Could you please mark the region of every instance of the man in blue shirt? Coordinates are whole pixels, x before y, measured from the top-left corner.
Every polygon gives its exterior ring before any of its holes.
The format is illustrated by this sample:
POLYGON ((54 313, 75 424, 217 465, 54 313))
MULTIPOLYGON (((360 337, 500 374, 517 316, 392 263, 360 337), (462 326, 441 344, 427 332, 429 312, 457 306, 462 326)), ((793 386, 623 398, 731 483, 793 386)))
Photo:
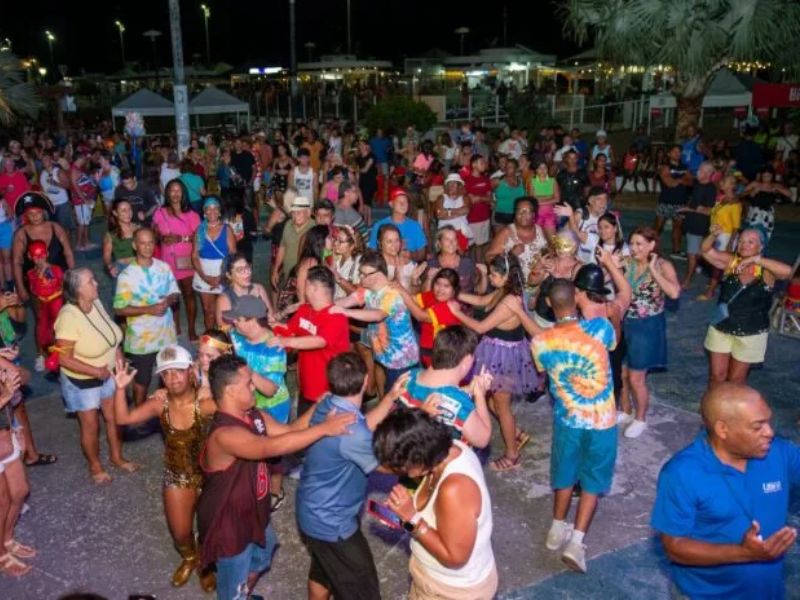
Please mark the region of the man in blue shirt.
POLYGON ((378 170, 385 176, 388 175, 389 154, 392 148, 392 143, 390 139, 385 137, 382 129, 377 129, 375 135, 370 139, 368 143, 373 153, 378 170))
POLYGON ((787 526, 790 486, 800 483, 800 446, 776 437, 770 423, 772 413, 764 398, 754 389, 740 384, 726 383, 715 387, 703 398, 701 409, 705 427, 694 442, 667 462, 660 473, 651 524, 660 534, 667 555, 672 562, 673 581, 681 593, 693 599, 716 598, 758 598, 781 599, 785 594, 783 579, 783 556, 796 541, 797 530, 787 526))
POLYGON ((391 212, 389 216, 374 223, 370 231, 370 236, 368 246, 372 249, 377 249, 377 237, 381 226, 388 223, 394 224, 400 231, 404 248, 410 253, 413 260, 419 262, 425 259, 427 244, 427 240, 421 225, 416 221, 407 217, 409 209, 409 199, 405 190, 394 190, 390 198, 391 212))
POLYGON ((328 362, 327 373, 331 393, 315 406, 310 423, 315 424, 324 421, 330 412, 355 414, 357 419, 346 435, 327 438, 326 443, 315 443, 307 449, 296 498, 296 516, 301 536, 311 555, 308 589, 310 598, 329 598, 332 593, 337 598, 380 599, 380 591, 375 564, 368 544, 360 529, 359 517, 366 497, 368 474, 379 466, 372 450, 372 432, 389 412, 398 395, 395 387, 365 418, 360 411, 364 391, 367 384, 367 368, 360 356, 354 353, 342 353, 328 362))

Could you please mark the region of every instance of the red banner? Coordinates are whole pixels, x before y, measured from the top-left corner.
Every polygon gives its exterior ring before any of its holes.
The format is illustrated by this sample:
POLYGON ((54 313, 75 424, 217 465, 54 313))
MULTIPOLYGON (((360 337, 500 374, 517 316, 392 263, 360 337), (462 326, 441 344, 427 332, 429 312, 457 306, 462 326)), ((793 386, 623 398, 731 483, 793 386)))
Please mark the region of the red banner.
POLYGON ((752 105, 755 107, 774 107, 778 108, 787 107, 796 107, 800 108, 800 83, 777 84, 767 83, 755 83, 752 92, 752 105))
POLYGON ((747 108, 743 106, 738 106, 740 107, 734 107, 733 111, 734 117, 738 119, 742 119, 746 117, 747 113, 747 108))
POLYGON ((662 114, 662 109, 659 107, 652 107, 650 110, 651 117, 654 118, 660 118, 662 114))

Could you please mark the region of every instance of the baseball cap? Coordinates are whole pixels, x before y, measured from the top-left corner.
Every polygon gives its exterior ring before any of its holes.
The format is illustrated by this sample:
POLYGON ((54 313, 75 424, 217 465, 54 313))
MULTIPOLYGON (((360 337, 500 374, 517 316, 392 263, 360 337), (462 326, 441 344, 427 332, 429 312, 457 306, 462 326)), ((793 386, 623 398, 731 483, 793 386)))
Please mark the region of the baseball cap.
POLYGON ((229 322, 232 322, 239 318, 252 319, 252 318, 259 319, 267 316, 267 306, 261 299, 255 296, 246 295, 239 298, 235 306, 229 310, 221 312, 223 319, 229 322))
POLYGON ((406 196, 404 197, 408 198, 408 194, 406 190, 401 188, 400 189, 396 189, 391 192, 389 201, 392 202, 401 196, 406 196))
POLYGON ((309 199, 303 196, 297 196, 294 200, 291 205, 290 211, 296 211, 303 210, 311 208, 311 203, 309 199))
POLYGON ((602 129, 598 129, 596 133, 596 137, 598 138, 602 137, 603 138, 607 138, 608 136, 606 130, 602 129))
POLYGON ((187 369, 191 367, 193 363, 192 357, 188 350, 179 345, 169 345, 158 352, 156 359, 156 367, 155 372, 157 374, 170 369, 187 369))
POLYGON ((464 186, 464 182, 460 175, 456 173, 450 173, 446 178, 444 182, 445 185, 452 183, 457 183, 464 186))

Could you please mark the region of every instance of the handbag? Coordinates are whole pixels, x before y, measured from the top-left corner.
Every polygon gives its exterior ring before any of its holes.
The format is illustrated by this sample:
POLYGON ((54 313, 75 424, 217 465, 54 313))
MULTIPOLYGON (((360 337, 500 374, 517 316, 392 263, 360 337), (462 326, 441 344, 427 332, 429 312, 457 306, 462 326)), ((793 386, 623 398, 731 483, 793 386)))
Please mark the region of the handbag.
POLYGON ((747 286, 744 285, 736 291, 727 302, 720 302, 712 309, 709 321, 711 326, 715 326, 729 318, 730 315, 729 310, 729 306, 735 299, 747 286))
MULTIPOLYGON (((175 263, 175 268, 178 270, 193 270, 194 268, 191 257, 191 255, 187 256, 178 256, 173 250, 171 253, 174 259, 175 263)), ((179 215, 175 216, 185 225, 185 223, 181 217, 179 215)), ((168 229, 168 234, 170 234, 168 229)))

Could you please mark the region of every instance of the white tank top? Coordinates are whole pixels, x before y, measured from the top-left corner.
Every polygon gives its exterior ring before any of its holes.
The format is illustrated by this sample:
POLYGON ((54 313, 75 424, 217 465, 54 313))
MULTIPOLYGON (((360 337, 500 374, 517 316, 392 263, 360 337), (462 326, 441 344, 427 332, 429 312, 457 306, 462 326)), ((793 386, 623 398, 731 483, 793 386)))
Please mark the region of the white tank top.
POLYGON ((40 176, 40 182, 43 190, 54 206, 58 206, 67 203, 69 199, 67 191, 65 188, 55 185, 54 181, 57 181, 57 176, 59 171, 59 167, 54 167, 53 169, 52 176, 47 170, 43 169, 40 176))
POLYGON ((314 172, 310 167, 306 173, 300 171, 299 167, 295 167, 293 171, 294 177, 294 186, 298 191, 300 196, 303 196, 311 200, 313 199, 312 190, 314 183, 314 172))
MULTIPOLYGON (((461 450, 461 454, 446 466, 438 483, 425 507, 420 513, 429 526, 435 528, 437 523, 434 508, 439 489, 449 475, 462 474, 473 480, 480 490, 481 498, 481 510, 477 520, 477 533, 472 552, 466 564, 458 569, 447 568, 437 561, 419 542, 412 538, 410 545, 412 554, 420 563, 434 580, 453 587, 466 588, 476 585, 485 580, 493 570, 495 563, 491 542, 493 524, 491 502, 480 461, 473 451, 461 441, 454 440, 454 444, 461 450)), ((414 496, 414 502, 416 507, 417 490, 414 496)))
MULTIPOLYGON (((464 236, 471 240, 474 236, 469 226, 468 220, 466 214, 461 216, 450 218, 439 219, 438 224, 438 228, 449 225, 462 232, 464 236)), ((464 207, 464 201, 462 196, 455 197, 451 197, 443 193, 443 202, 442 207, 445 209, 458 209, 464 207)))
POLYGON ((512 248, 518 244, 522 244, 524 248, 523 252, 517 256, 523 275, 525 281, 527 282, 529 276, 534 262, 540 258, 542 253, 547 247, 547 240, 542 229, 539 225, 535 225, 536 236, 531 242, 525 243, 519 239, 516 225, 512 223, 509 227, 509 235, 504 246, 504 252, 510 252, 512 248))

